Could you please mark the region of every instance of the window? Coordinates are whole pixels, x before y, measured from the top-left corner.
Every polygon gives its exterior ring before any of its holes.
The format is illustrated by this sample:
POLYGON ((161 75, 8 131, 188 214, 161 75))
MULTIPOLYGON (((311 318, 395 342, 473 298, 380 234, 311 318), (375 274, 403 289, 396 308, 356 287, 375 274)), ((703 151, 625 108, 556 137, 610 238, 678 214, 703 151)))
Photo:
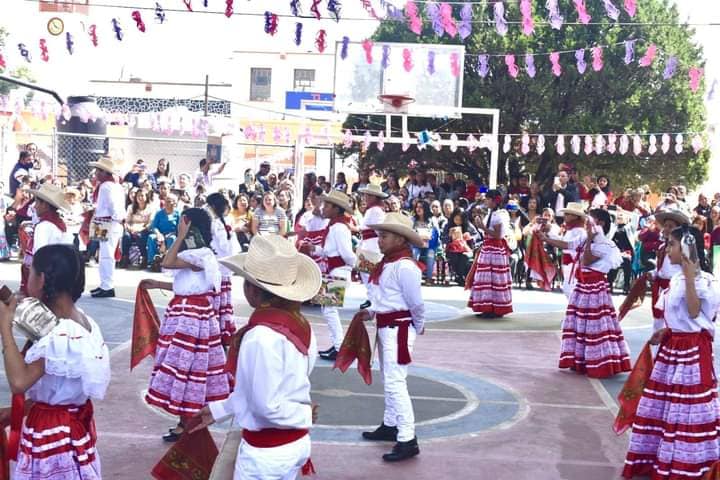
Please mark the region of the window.
POLYGON ((315 70, 309 69, 294 69, 294 91, 306 91, 310 89, 314 88, 315 78, 315 70))
POLYGON ((270 101, 271 97, 271 68, 251 68, 250 101, 270 101))

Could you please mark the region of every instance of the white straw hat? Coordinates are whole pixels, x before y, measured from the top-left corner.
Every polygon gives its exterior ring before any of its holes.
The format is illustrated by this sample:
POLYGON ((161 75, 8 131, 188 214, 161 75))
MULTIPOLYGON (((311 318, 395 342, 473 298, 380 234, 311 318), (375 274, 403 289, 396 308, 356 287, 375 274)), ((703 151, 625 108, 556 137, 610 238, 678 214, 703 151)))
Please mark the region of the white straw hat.
POLYGON ((561 215, 569 214, 584 218, 587 216, 582 204, 578 202, 569 202, 567 206, 559 211, 558 214, 561 215))
POLYGON ((291 301, 304 302, 314 297, 321 287, 322 279, 320 269, 311 258, 298 252, 296 248, 288 241, 278 235, 256 235, 250 243, 248 252, 218 260, 221 264, 253 284, 277 296, 291 301))
POLYGON ((409 217, 397 212, 391 212, 386 214, 383 223, 368 225, 369 228, 376 230, 394 233, 403 237, 414 246, 421 248, 424 246, 424 242, 417 232, 413 228, 413 221, 409 217))
POLYGON ((386 199, 389 195, 382 191, 382 189, 379 185, 373 184, 369 184, 364 188, 358 189, 358 193, 371 195, 376 196, 382 199, 386 199))
POLYGON ((88 163, 89 166, 98 169, 102 170, 109 173, 120 175, 122 167, 119 162, 109 156, 105 155, 98 159, 98 161, 88 163))
POLYGON ((45 183, 40 186, 39 189, 28 191, 36 197, 50 204, 56 208, 63 210, 70 210, 70 205, 66 202, 64 191, 53 184, 45 183))
POLYGON ((346 194, 337 190, 332 190, 327 194, 321 197, 324 202, 328 202, 338 206, 343 209, 347 212, 352 213, 353 209, 352 204, 352 198, 346 194))

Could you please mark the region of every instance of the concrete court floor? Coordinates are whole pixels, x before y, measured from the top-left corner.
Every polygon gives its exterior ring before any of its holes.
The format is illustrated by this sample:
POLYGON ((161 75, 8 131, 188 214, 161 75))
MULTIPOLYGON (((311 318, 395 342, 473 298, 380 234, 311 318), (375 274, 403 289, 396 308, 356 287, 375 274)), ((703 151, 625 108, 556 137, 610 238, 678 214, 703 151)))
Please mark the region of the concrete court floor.
MULTIPOLYGON (((320 405, 320 419, 313 431, 313 461, 317 470, 317 479, 361 479, 391 475, 395 479, 410 479, 617 480, 624 459, 627 436, 617 437, 610 428, 617 408, 615 398, 626 376, 600 381, 557 369, 559 349, 559 328, 566 300, 561 294, 520 290, 513 292, 517 312, 500 320, 477 319, 465 306, 467 295, 460 287, 425 287, 424 292, 430 319, 426 334, 417 341, 408 385, 414 402, 421 456, 397 465, 384 464, 380 457, 392 444, 362 443, 359 432, 379 424, 382 417, 382 388, 377 370, 371 387, 364 386, 353 367, 344 376, 331 369, 329 363, 319 360, 313 375, 313 400, 320 405)), ((144 479, 168 447, 159 438, 175 420, 144 404, 142 398, 152 363, 147 359, 130 374, 129 370, 129 350, 134 292, 140 279, 160 275, 118 270, 116 299, 81 299, 80 304, 99 323, 111 351, 113 377, 106 399, 95 404, 104 479, 144 479)), ((649 309, 645 306, 626 317, 622 325, 634 357, 650 334, 649 309)), ((306 313, 313 324, 321 349, 329 342, 320 311, 309 308, 306 313)), ((363 298, 363 288, 358 285, 350 289, 347 309, 341 311, 345 324, 363 298)), ((0 280, 15 288, 20 267, 14 263, 1 263, 0 280)), ((238 294, 236 312, 241 322, 251 311, 238 294)), ((98 285, 97 268, 88 269, 88 290, 98 285)), ((221 446, 226 426, 221 424, 212 428, 215 439, 221 446)), ((153 292, 156 305, 161 310, 171 297, 153 292)), ((6 405, 9 398, 7 384, 0 381, 0 398, 6 405)), ((235 278, 235 292, 241 292, 242 280, 235 278)))

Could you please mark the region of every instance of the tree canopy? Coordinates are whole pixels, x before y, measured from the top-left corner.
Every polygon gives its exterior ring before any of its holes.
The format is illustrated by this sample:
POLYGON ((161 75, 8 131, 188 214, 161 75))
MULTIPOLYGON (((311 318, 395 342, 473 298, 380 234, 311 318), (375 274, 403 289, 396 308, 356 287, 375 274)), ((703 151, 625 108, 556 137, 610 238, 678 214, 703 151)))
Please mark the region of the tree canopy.
MULTIPOLYGON (((503 58, 492 58, 492 72, 484 79, 477 72, 477 55, 466 56, 464 76, 463 105, 469 107, 500 108, 500 133, 556 134, 561 133, 640 133, 703 132, 707 126, 703 97, 704 85, 694 94, 688 87, 688 67, 704 65, 702 50, 693 40, 693 30, 680 22, 678 10, 666 0, 640 0, 632 25, 614 23, 608 18, 601 2, 588 2, 587 7, 595 25, 565 25, 558 31, 547 25, 536 25, 533 36, 525 36, 517 24, 511 26, 506 36, 500 36, 490 24, 473 24, 473 33, 465 41, 466 53, 515 53, 518 65, 524 65, 524 52, 573 51, 587 47, 588 68, 584 74, 578 73, 573 55, 561 55, 562 76, 553 76, 547 57, 536 57, 537 74, 533 80, 522 71, 516 79, 509 77, 503 58), (592 70, 589 46, 618 44, 633 38, 638 40, 635 64, 625 65, 623 45, 604 50, 604 68, 598 72, 592 70), (636 62, 652 42, 658 46, 658 56, 650 68, 640 68, 636 62), (679 65, 676 75, 667 81, 662 78, 667 55, 677 56, 679 65)), ((501 180, 522 170, 532 174, 541 182, 552 178, 559 162, 573 163, 582 174, 608 174, 617 187, 648 183, 660 189, 679 181, 692 188, 706 179, 709 154, 706 150, 694 155, 688 138, 682 154, 658 152, 652 156, 647 153, 647 137, 643 137, 644 151, 637 157, 630 151, 625 155, 570 153, 568 137, 564 156, 558 155, 553 145, 555 137, 549 136, 545 153, 538 155, 532 148, 528 155, 519 154, 519 138, 509 153, 500 152, 501 180)), ((445 148, 440 151, 430 148, 420 151, 413 147, 403 154, 400 144, 386 144, 382 152, 373 143, 367 152, 361 152, 362 146, 355 144, 349 150, 339 145, 338 152, 344 155, 360 152, 360 167, 404 171, 411 160, 428 169, 462 173, 487 179, 490 153, 485 149, 470 152, 463 148, 454 153, 445 148)), ((402 22, 382 22, 372 40, 386 42, 461 43, 460 38, 436 37, 426 18, 422 35, 418 37, 402 22)), ((416 131, 427 129, 442 132, 490 132, 489 121, 475 116, 449 122, 438 119, 409 118, 409 130, 416 131)), ((344 126, 362 135, 373 123, 384 119, 350 116, 344 126)), ((491 5, 474 5, 473 19, 492 18, 491 5)), ((518 1, 506 4, 508 19, 520 18, 518 1)), ((545 22, 545 9, 535 1, 535 22, 545 22)), ((576 13, 570 2, 563 2, 565 19, 575 19, 576 13)), ((455 5, 453 14, 457 18, 461 6, 455 5)))

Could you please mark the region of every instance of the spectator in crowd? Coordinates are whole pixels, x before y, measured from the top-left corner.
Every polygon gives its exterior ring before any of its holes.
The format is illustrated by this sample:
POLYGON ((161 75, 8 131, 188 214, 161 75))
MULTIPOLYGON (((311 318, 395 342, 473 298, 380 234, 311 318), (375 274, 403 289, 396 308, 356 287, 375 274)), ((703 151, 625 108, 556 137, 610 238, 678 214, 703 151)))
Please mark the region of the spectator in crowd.
POLYGON ((249 199, 246 193, 239 193, 235 198, 233 202, 233 207, 228 216, 228 222, 236 235, 242 251, 246 252, 252 237, 251 228, 252 224, 253 214, 249 207, 249 199))
MULTIPOLYGON (((434 200, 430 205, 432 217, 433 221, 438 228, 440 232, 443 232, 448 220, 444 213, 439 200, 434 200)), ((450 200, 450 208, 452 206, 452 202, 450 200)), ((452 208, 450 212, 452 214, 452 208)))
POLYGON ((267 177, 267 182, 269 189, 269 190, 274 191, 278 189, 278 178, 276 174, 274 173, 270 173, 267 177))
POLYGON ((460 209, 456 209, 449 218, 442 236, 443 242, 449 246, 446 249, 447 260, 455 280, 460 285, 464 285, 466 277, 470 269, 472 257, 472 250, 471 239, 477 236, 477 230, 470 222, 466 213, 460 209), (454 230, 454 235, 450 230, 459 226, 459 230, 454 230))
POLYGON ((277 194, 277 203, 279 208, 282 209, 285 214, 286 220, 288 223, 286 227, 286 231, 292 231, 292 222, 293 218, 292 207, 292 199, 293 201, 292 193, 288 190, 280 190, 277 194))
POLYGON ((358 174, 358 181, 353 183, 351 189, 351 193, 355 194, 359 192, 357 190, 366 188, 370 183, 369 176, 369 172, 366 170, 361 170, 358 174))
POLYGON ((170 169, 170 163, 164 158, 159 158, 156 169, 148 178, 153 189, 157 189, 160 179, 166 179, 165 181, 172 187, 176 183, 170 169))
MULTIPOLYGON (((601 175, 597 177, 597 181, 587 185, 588 189, 586 197, 592 208, 601 208, 613 203, 613 195, 610 186, 609 178, 605 175, 601 175)), ((628 202, 629 200, 629 194, 628 196, 628 202)))
POLYGON ((131 186, 135 188, 139 187, 141 175, 143 175, 145 170, 146 166, 143 159, 138 159, 131 169, 131 171, 127 173, 123 179, 123 182, 130 184, 131 186))
POLYGON ((176 191, 174 192, 178 198, 178 201, 185 205, 193 205, 193 200, 192 191, 190 183, 191 179, 189 174, 185 173, 178 174, 177 180, 176 191))
POLYGON ((395 196, 399 195, 400 187, 398 177, 396 173, 391 173, 387 175, 387 180, 383 188, 384 193, 391 196, 395 196))
POLYGON ((163 209, 159 210, 155 215, 149 229, 149 233, 147 241, 147 255, 148 263, 156 262, 156 258, 161 258, 167 250, 171 247, 177 236, 178 226, 181 216, 180 212, 176 209, 177 201, 177 197, 173 194, 169 194, 165 200, 163 209))
POLYGON ((332 187, 336 190, 340 191, 347 194, 348 186, 346 178, 346 177, 344 172, 337 172, 336 177, 335 185, 332 187))
POLYGON ((387 209, 388 212, 401 212, 401 201, 399 197, 392 195, 386 200, 388 206, 387 209))
POLYGON ((33 162, 32 155, 26 151, 22 151, 19 155, 18 161, 11 170, 9 180, 9 192, 11 197, 15 197, 16 192, 21 183, 21 179, 24 177, 28 177, 33 166, 33 162), (24 175, 16 175, 20 171, 24 175))
POLYGON ((710 265, 713 270, 713 274, 717 276, 720 272, 720 205, 714 205, 711 210, 711 219, 713 226, 713 228, 710 234, 710 240, 709 257, 710 265))
POLYGON ((439 240, 440 234, 437 225, 434 221, 429 204, 423 200, 416 202, 413 219, 413 228, 424 242, 424 247, 417 247, 413 246, 413 252, 416 259, 425 265, 425 281, 428 285, 433 283, 433 277, 436 253, 439 245, 439 240))
POLYGON ((134 195, 132 204, 128 208, 125 223, 125 229, 122 240, 122 265, 127 266, 130 262, 130 251, 132 246, 136 246, 139 250, 141 258, 140 263, 141 267, 147 265, 147 242, 151 221, 153 220, 151 208, 147 201, 147 194, 142 190, 137 190, 134 195))
POLYGON ((199 169, 196 174, 195 187, 201 186, 205 188, 205 192, 214 192, 213 181, 214 177, 222 173, 227 165, 227 162, 223 162, 218 165, 217 168, 213 168, 213 165, 206 158, 199 161, 199 169))
POLYGON ((706 228, 702 233, 708 233, 712 230, 713 226, 711 216, 711 209, 712 207, 708 201, 708 197, 701 192, 698 196, 698 204, 693 211, 697 214, 703 216, 706 220, 706 228))
POLYGON ((619 249, 622 257, 622 263, 620 267, 609 270, 608 275, 609 290, 612 295, 615 281, 620 270, 623 272, 623 286, 622 288, 623 294, 627 295, 629 291, 632 278, 632 268, 634 253, 635 235, 631 228, 628 224, 630 220, 625 212, 617 213, 616 222, 617 227, 614 234, 611 239, 619 249))
POLYGON ((277 201, 275 195, 272 191, 267 191, 262 198, 262 206, 256 209, 252 221, 252 235, 277 234, 284 237, 287 233, 287 225, 286 214, 282 209, 278 207, 277 201))
POLYGON ((250 196, 260 193, 264 192, 264 188, 262 184, 256 180, 255 176, 253 174, 251 169, 247 168, 244 173, 244 181, 239 185, 238 192, 250 196))
MULTIPOLYGON (((552 190, 548 196, 546 206, 552 208, 556 213, 562 210, 571 202, 580 202, 577 186, 578 185, 569 183, 569 177, 567 171, 561 170, 556 176, 552 185, 552 190)), ((563 216, 556 217, 556 222, 560 225, 563 221, 563 216)))
POLYGON ((480 190, 478 186, 475 178, 470 177, 465 181, 465 186, 464 197, 470 202, 474 202, 477 194, 480 190))
POLYGON ((271 168, 270 162, 265 160, 260 163, 259 169, 255 176, 256 181, 260 183, 263 187, 263 191, 267 191, 271 189, 268 183, 268 176, 270 172, 271 168))
POLYGON ((421 172, 419 173, 415 170, 411 170, 409 173, 408 178, 404 185, 407 190, 407 200, 411 202, 418 198, 423 198, 424 194, 432 191, 432 187, 427 183, 425 174, 421 172))
POLYGON ((443 215, 446 219, 446 221, 449 220, 452 215, 455 208, 455 205, 453 200, 448 198, 443 201, 442 206, 442 213, 443 215))

